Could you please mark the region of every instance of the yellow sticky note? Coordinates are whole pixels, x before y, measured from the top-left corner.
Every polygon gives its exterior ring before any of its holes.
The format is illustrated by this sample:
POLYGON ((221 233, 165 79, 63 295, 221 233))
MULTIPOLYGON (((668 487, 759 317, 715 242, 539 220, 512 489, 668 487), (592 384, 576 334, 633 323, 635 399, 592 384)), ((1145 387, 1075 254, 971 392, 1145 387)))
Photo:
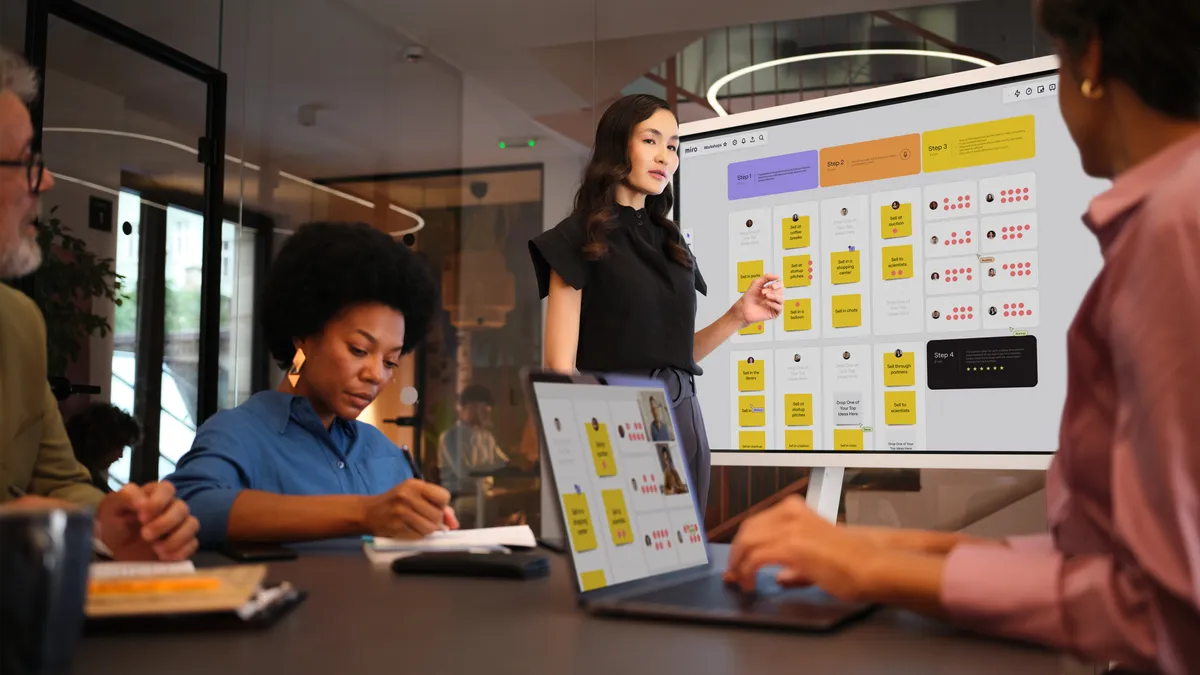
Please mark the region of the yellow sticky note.
POLYGON ((609 529, 614 545, 620 546, 632 543, 634 539, 633 527, 630 522, 623 491, 619 489, 602 490, 602 499, 604 503, 609 524, 609 529))
POLYGON ((595 570, 593 571, 585 572, 580 575, 582 590, 585 592, 605 587, 607 584, 605 574, 603 570, 595 570))
POLYGON ((831 300, 832 316, 832 327, 837 328, 857 327, 862 325, 861 308, 861 296, 857 294, 845 295, 832 296, 831 300))
POLYGON ((743 293, 748 289, 753 281, 763 275, 764 271, 764 261, 759 260, 753 261, 742 261, 737 263, 738 285, 738 292, 743 293))
POLYGON ((813 396, 809 393, 803 394, 785 394, 784 399, 786 426, 812 426, 812 406, 813 396))
POLYGON ((744 328, 738 331, 738 335, 759 335, 765 333, 765 324, 761 322, 751 324, 744 328))
POLYGON ((618 472, 613 454, 611 441, 606 424, 600 423, 596 425, 589 422, 585 426, 594 461, 595 468, 598 476, 614 476, 618 472))
POLYGON ((889 239, 912 236, 912 203, 904 203, 894 202, 881 207, 881 238, 889 239))
POLYGON ((796 331, 807 331, 812 329, 811 304, 811 298, 797 298, 784 300, 784 330, 789 332, 796 331))
POLYGON ((896 387, 915 386, 915 363, 914 352, 898 352, 884 352, 883 362, 883 378, 885 387, 896 387))
POLYGON ((807 287, 811 285, 813 277, 813 263, 810 255, 787 256, 783 258, 783 279, 785 288, 807 287))
POLYGON ((913 278, 913 249, 912 245, 899 246, 883 247, 881 253, 882 277, 884 281, 913 278))
POLYGON ((569 525, 573 545, 576 552, 582 552, 596 549, 598 545, 590 516, 586 495, 577 493, 562 494, 563 505, 569 525))
POLYGON ((785 449, 793 451, 810 451, 814 449, 813 442, 813 431, 810 429, 789 429, 785 431, 785 449))
POLYGON ((739 396, 739 426, 744 427, 766 427, 765 396, 761 395, 739 396))
POLYGON ((808 247, 810 243, 810 216, 795 214, 782 219, 782 233, 783 249, 788 250, 808 247))
POLYGON ((766 450, 766 431, 739 431, 739 449, 746 451, 762 451, 766 450))
POLYGON ((834 450, 864 450, 864 431, 860 428, 834 429, 834 450))
POLYGON ((837 285, 855 283, 860 282, 860 251, 854 250, 852 251, 835 251, 830 253, 830 265, 831 283, 837 285))
POLYGON ((1036 157, 1036 144, 1035 119, 1033 115, 1015 117, 926 132, 922 136, 924 171, 931 172, 952 170, 1030 159, 1036 157))
POLYGON ((738 365, 738 389, 742 392, 756 392, 765 390, 765 367, 764 362, 760 359, 749 358, 745 360, 739 360, 738 365))
POLYGON ((885 423, 890 426, 907 426, 916 424, 916 393, 912 391, 890 391, 885 393, 884 403, 885 407, 885 423))

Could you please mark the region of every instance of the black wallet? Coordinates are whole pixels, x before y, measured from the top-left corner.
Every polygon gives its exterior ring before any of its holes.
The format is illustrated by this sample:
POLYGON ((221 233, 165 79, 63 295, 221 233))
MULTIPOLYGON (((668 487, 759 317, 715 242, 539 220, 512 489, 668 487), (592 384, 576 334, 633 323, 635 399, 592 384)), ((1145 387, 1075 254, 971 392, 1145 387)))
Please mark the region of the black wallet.
POLYGON ((392 570, 398 574, 420 574, 525 579, 544 577, 548 575, 550 570, 549 558, 540 554, 519 552, 508 553, 432 552, 423 552, 415 555, 398 559, 392 563, 392 570))

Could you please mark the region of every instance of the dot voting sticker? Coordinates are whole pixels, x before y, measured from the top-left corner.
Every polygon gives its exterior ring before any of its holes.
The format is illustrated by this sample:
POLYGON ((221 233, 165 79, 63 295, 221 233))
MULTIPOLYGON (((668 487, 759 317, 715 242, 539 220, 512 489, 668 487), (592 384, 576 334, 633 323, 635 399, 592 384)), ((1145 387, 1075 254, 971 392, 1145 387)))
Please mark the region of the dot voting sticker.
POLYGON ((1009 291, 983 295, 983 328, 990 329, 1025 328, 1038 326, 1040 322, 1039 293, 1035 289, 1024 291, 1009 291))
POLYGON ((765 395, 749 395, 739 397, 739 426, 744 427, 766 427, 765 395))
POLYGON ((882 272, 882 277, 884 281, 904 279, 911 279, 913 275, 913 249, 912 245, 883 247, 881 252, 882 272))
POLYGON ((851 429, 834 429, 833 433, 834 441, 834 449, 843 451, 864 450, 864 431, 860 428, 853 428, 851 429))
POLYGON ((626 505, 623 491, 619 489, 612 489, 602 491, 602 497, 608 518, 609 528, 614 545, 619 546, 630 544, 634 541, 634 534, 626 505))
POLYGON ((806 287, 811 285, 814 272, 811 255, 788 256, 783 258, 784 280, 784 288, 806 287))
POLYGON ((1025 212, 986 217, 982 221, 980 230, 983 236, 981 249, 986 253, 995 253, 1022 250, 1035 249, 1038 245, 1038 220, 1036 211, 1025 212))
POLYGON ((925 252, 927 258, 940 258, 976 254, 980 249, 984 233, 978 221, 973 219, 955 220, 927 223, 925 229, 925 252))
POLYGON ((765 331, 765 324, 761 322, 751 324, 744 328, 738 331, 738 335, 762 335, 765 331))
POLYGON ((785 449, 792 451, 810 451, 814 449, 813 440, 813 431, 810 429, 789 429, 785 431, 785 449))
POLYGON ((857 294, 837 295, 831 297, 832 327, 837 328, 857 327, 862 325, 861 308, 861 296, 857 294))
POLYGON ((606 425, 602 423, 595 426, 588 422, 585 426, 589 443, 591 448, 596 471, 598 476, 614 476, 618 473, 612 450, 611 438, 606 425))
POLYGON ((916 424, 916 391, 889 391, 884 393, 885 417, 885 423, 890 426, 904 426, 916 424))
POLYGON ((739 431, 739 449, 746 451, 766 451, 766 431, 739 431))
POLYGON ((784 398, 786 426, 812 426, 812 405, 813 397, 811 393, 803 394, 786 394, 784 398))
POLYGON ((981 213, 988 214, 1032 210, 1036 208, 1036 195, 1035 174, 1027 173, 984 180, 980 182, 981 201, 980 208, 981 213))
POLYGON ((977 186, 973 180, 954 183, 928 186, 924 191, 926 221, 954 218, 973 215, 977 212, 978 200, 975 194, 977 186))
POLYGON ((605 587, 607 584, 605 574, 603 570, 595 570, 593 571, 585 572, 580 575, 581 587, 584 592, 605 587))
POLYGON ((881 207, 881 236, 884 240, 912 236, 912 204, 895 202, 881 207))
MULTIPOLYGON (((671 567, 679 563, 679 545, 675 536, 674 529, 667 514, 654 514, 647 516, 642 516, 638 518, 639 543, 644 553, 644 558, 652 571, 671 567)), ((694 513, 694 508, 690 510, 694 513)))
POLYGON ((926 324, 928 332, 940 332, 978 330, 981 323, 981 306, 979 296, 969 295, 962 296, 931 297, 926 300, 926 324))
POLYGON ((765 363, 760 359, 750 358, 738 361, 738 375, 739 391, 744 392, 754 392, 765 391, 765 363))
POLYGON ((811 298, 796 298, 784 300, 784 331, 810 331, 812 327, 811 306, 811 298))
POLYGON ((742 261, 737 263, 737 275, 738 273, 737 288, 739 293, 743 293, 748 290, 752 282, 763 275, 764 271, 764 262, 760 260, 742 261))
POLYGON ((786 251, 810 246, 810 217, 806 215, 796 215, 782 219, 782 235, 783 247, 786 251))
POLYGON ((1037 286, 1039 269, 1037 251, 1023 251, 1025 252, 999 254, 982 258, 983 275, 982 279, 983 291, 997 291, 1013 289, 1033 288, 1037 286))
POLYGON ((598 546, 589 508, 585 494, 580 493, 562 494, 564 510, 567 515, 573 545, 576 552, 581 552, 593 550, 598 546))
POLYGON ((899 357, 893 350, 883 354, 884 382, 884 387, 900 387, 915 386, 915 352, 900 352, 899 357))
POLYGON ((937 259, 926 261, 924 273, 926 293, 930 295, 946 295, 979 291, 981 284, 981 278, 984 272, 980 267, 979 257, 974 256, 965 256, 961 257, 937 259))
POLYGON ((860 253, 857 249, 847 251, 833 251, 830 255, 831 284, 838 285, 856 283, 860 282, 860 253))

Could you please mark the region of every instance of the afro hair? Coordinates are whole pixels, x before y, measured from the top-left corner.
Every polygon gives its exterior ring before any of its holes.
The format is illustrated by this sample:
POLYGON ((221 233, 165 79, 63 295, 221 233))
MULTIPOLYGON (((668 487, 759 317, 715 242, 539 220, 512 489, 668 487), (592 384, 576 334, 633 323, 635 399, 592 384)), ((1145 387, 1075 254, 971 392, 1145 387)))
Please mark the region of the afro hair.
POLYGON ((352 306, 367 303, 381 303, 401 313, 405 320, 404 353, 409 353, 426 335, 438 303, 438 293, 434 277, 421 259, 405 245, 364 223, 313 222, 302 226, 289 238, 270 268, 261 299, 261 314, 267 347, 281 368, 289 368, 296 354, 294 340, 318 335, 331 319, 352 306))

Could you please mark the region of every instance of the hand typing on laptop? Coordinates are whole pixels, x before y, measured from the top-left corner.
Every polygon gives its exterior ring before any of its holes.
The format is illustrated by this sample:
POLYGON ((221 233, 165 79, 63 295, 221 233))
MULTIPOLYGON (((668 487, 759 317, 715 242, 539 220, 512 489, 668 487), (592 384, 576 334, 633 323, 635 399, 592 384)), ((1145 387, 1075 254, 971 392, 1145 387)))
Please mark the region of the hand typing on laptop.
MULTIPOLYGON (((746 591, 755 589, 758 570, 768 566, 782 567, 775 579, 781 587, 815 585, 836 598, 858 602, 886 602, 936 614, 943 558, 930 554, 940 545, 935 532, 927 539, 884 543, 885 533, 864 528, 862 532, 833 525, 811 510, 800 496, 791 496, 772 508, 747 520, 741 527, 733 542, 724 580, 746 591)), ((890 537, 904 537, 906 532, 900 530, 890 537)))

